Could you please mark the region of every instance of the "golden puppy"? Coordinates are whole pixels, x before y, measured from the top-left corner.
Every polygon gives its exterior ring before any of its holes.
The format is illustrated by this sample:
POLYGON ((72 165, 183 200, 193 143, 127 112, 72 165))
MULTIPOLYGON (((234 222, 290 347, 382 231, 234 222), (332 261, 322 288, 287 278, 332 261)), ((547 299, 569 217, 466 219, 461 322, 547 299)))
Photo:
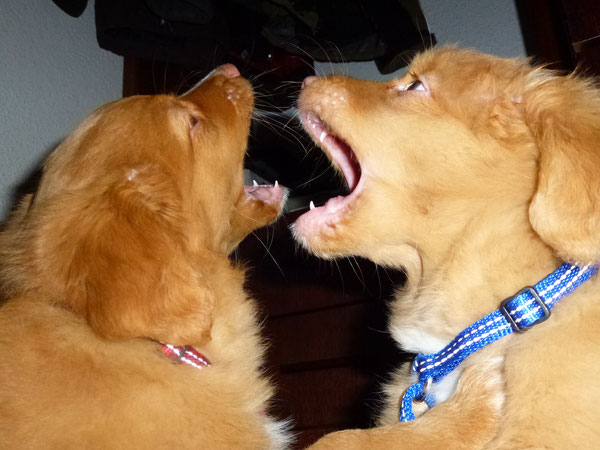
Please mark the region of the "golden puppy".
MULTIPOLYGON (((429 354, 439 352, 469 325, 500 307, 500 303, 526 286, 537 283, 566 261, 580 264, 569 272, 593 277, 557 304, 549 319, 522 333, 512 333, 478 350, 442 379, 419 380, 408 365, 399 370, 385 390, 388 399, 376 429, 335 432, 317 442, 316 448, 346 449, 353 448, 585 448, 600 446, 600 326, 600 286, 593 268, 600 258, 600 93, 590 81, 576 76, 562 77, 521 60, 504 59, 448 47, 418 55, 403 78, 388 82, 369 82, 340 77, 306 79, 298 104, 305 128, 345 175, 350 192, 302 215, 293 226, 296 239, 311 252, 327 258, 357 254, 383 265, 404 268, 409 281, 393 302, 389 329, 401 347, 411 352, 429 354), (399 423, 400 399, 411 399, 409 387, 417 383, 422 391, 414 397, 415 420, 399 423), (421 401, 431 395, 438 404, 430 409, 421 401)), ((505 332, 515 328, 501 310, 495 316, 505 332)), ((531 300, 531 307, 539 314, 544 308, 531 300)), ((417 362, 415 368, 420 375, 426 367, 417 362)))
POLYGON ((243 291, 244 272, 230 263, 227 256, 247 233, 276 219, 284 200, 283 187, 243 187, 242 167, 253 106, 253 91, 234 66, 224 65, 189 93, 179 97, 164 95, 131 97, 103 106, 83 122, 49 157, 38 192, 23 202, 0 236, 0 278, 4 303, 0 310, 0 448, 279 448, 287 442, 285 427, 265 414, 273 389, 259 369, 264 355, 254 304, 243 291))

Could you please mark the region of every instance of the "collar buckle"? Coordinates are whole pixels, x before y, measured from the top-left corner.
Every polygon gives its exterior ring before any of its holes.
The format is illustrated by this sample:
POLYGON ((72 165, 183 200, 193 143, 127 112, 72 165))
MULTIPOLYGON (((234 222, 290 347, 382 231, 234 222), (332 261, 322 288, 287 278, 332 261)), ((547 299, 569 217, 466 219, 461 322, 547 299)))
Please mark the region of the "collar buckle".
MULTIPOLYGON (((500 310, 511 326, 513 330, 520 333, 526 331, 532 327, 550 318, 551 312, 547 305, 541 298, 535 288, 531 286, 527 286, 512 296, 507 298, 501 303, 500 310), (538 319, 525 325, 519 323, 523 316, 517 319, 512 315, 517 309, 513 306, 509 309, 508 305, 521 295, 529 293, 531 295, 534 302, 533 308, 538 307, 542 314, 538 319)), ((525 305, 522 302, 521 305, 525 305)), ((531 310, 532 308, 527 308, 531 310)))

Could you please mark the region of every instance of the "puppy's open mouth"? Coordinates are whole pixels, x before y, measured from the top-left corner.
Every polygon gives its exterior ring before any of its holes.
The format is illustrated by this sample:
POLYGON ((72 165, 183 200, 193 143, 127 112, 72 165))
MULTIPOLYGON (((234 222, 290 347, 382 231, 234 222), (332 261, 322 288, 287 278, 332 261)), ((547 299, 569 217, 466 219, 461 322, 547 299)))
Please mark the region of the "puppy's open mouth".
POLYGON ((255 200, 275 206, 281 207, 286 199, 287 195, 287 190, 276 181, 271 185, 263 184, 259 184, 254 180, 252 185, 245 185, 244 189, 247 199, 251 200, 255 200))
POLYGON ((358 196, 363 188, 364 180, 362 169, 358 159, 352 147, 341 137, 335 134, 331 127, 316 114, 303 111, 300 115, 304 127, 314 140, 321 147, 331 160, 334 166, 340 170, 344 177, 349 191, 347 195, 334 197, 326 201, 324 205, 316 207, 311 201, 309 211, 296 220, 296 230, 300 227, 319 228, 324 225, 335 225, 348 209, 358 196))

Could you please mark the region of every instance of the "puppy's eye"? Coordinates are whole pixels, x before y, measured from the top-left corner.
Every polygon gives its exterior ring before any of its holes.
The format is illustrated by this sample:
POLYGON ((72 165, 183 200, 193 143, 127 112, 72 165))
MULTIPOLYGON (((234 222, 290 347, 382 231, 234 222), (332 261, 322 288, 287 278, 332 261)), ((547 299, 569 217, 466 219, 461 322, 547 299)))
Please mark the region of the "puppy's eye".
POLYGON ((199 123, 200 119, 197 115, 191 114, 190 113, 189 120, 189 125, 190 131, 194 129, 198 123, 199 123))
POLYGON ((426 90, 424 85, 418 78, 407 85, 405 88, 406 92, 411 90, 416 91, 424 91, 426 90))

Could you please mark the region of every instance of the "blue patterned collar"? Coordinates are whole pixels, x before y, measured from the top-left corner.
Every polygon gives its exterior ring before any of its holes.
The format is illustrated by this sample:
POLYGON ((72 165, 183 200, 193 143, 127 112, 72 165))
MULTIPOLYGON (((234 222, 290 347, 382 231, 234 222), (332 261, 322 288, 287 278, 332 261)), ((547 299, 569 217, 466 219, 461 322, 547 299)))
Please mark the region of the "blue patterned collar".
POLYGON ((564 263, 559 268, 532 287, 527 287, 502 302, 500 308, 480 319, 459 333, 445 348, 434 354, 420 354, 415 357, 412 367, 412 372, 418 374, 418 382, 410 386, 402 397, 399 418, 401 422, 411 421, 415 418, 412 408, 413 401, 425 401, 430 408, 435 405, 435 399, 428 389, 431 384, 438 382, 451 372, 469 355, 495 341, 514 332, 522 332, 546 320, 557 302, 572 292, 581 284, 598 272, 598 266, 592 263, 582 266, 564 263))

